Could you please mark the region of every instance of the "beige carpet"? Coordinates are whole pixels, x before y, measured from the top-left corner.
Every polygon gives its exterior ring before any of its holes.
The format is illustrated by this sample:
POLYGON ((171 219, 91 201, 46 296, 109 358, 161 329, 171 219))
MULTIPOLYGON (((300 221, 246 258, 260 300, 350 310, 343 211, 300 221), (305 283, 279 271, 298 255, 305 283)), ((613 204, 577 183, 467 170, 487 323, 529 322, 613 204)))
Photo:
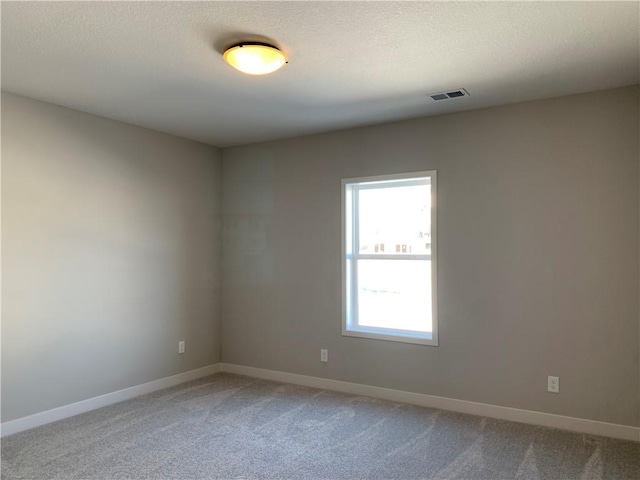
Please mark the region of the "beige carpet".
POLYGON ((341 479, 345 478, 376 479, 640 479, 640 444, 478 417, 226 374, 219 374, 14 435, 2 439, 2 479, 184 479, 207 478, 230 479, 341 479))

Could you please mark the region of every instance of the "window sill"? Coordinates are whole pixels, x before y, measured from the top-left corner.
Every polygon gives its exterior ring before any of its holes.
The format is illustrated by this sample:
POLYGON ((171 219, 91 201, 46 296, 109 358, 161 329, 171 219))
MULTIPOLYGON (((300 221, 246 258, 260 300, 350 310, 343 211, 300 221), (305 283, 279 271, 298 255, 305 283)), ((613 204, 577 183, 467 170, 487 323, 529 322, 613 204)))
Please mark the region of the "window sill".
POLYGON ((404 334, 399 334, 375 332, 364 330, 356 330, 352 329, 346 330, 343 329, 342 334, 343 336, 364 338, 370 339, 390 341, 431 346, 438 346, 437 338, 434 338, 434 334, 427 334, 430 336, 416 336, 404 334))

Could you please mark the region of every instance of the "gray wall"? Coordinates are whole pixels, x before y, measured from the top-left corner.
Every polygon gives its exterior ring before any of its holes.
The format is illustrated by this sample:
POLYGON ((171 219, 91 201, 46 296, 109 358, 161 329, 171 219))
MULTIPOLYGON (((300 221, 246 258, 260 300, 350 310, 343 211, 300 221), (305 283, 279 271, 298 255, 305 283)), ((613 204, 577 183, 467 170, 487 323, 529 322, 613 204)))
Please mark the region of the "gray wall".
POLYGON ((639 425, 640 334, 639 329, 639 87, 624 88, 223 150, 224 273, 222 359, 227 362, 628 425, 639 425), (439 348, 341 336, 340 178, 438 169, 439 213, 439 348), (546 393, 547 374, 560 376, 561 394, 546 393), (329 348, 329 364, 319 363, 319 348, 329 348))
POLYGON ((8 94, 2 93, 2 422, 220 361, 234 363, 630 425, 640 425, 640 312, 638 307, 640 244, 638 86, 223 150, 213 147, 8 94), (437 168, 439 177, 439 275, 440 347, 430 347, 341 336, 340 219, 340 178, 413 171, 437 168), (220 299, 220 197, 222 187, 225 220, 223 261, 224 289, 220 299), (561 394, 546 393, 546 375, 561 376, 561 394), (319 348, 330 349, 330 363, 319 363, 319 348), (187 340, 187 354, 177 355, 177 340, 187 340))
POLYGON ((220 150, 209 146, 17 96, 2 93, 2 422, 218 362, 220 337, 220 235, 221 173, 220 150), (177 355, 177 341, 186 340, 187 353, 177 355))

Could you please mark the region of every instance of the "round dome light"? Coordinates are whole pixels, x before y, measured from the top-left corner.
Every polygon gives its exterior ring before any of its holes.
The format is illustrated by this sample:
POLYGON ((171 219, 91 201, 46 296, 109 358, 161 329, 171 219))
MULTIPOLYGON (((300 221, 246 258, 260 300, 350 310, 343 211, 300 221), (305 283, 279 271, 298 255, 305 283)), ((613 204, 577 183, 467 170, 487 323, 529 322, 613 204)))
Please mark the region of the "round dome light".
POLYGON ((261 75, 271 73, 279 69, 287 62, 287 58, 284 53, 277 48, 269 44, 254 42, 247 42, 234 45, 230 47, 224 52, 223 57, 226 62, 233 67, 245 73, 255 75, 261 75))

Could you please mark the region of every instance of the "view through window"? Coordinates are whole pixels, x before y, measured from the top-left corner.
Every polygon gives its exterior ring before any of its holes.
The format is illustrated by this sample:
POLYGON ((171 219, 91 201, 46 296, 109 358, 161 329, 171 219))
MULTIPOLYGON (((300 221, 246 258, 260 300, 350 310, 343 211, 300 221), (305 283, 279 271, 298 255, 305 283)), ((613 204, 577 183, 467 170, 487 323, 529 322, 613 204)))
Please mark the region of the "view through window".
POLYGON ((345 305, 343 334, 437 345, 437 330, 434 301, 435 273, 435 211, 433 201, 435 197, 435 171, 403 175, 343 180, 345 226, 344 231, 345 305))

